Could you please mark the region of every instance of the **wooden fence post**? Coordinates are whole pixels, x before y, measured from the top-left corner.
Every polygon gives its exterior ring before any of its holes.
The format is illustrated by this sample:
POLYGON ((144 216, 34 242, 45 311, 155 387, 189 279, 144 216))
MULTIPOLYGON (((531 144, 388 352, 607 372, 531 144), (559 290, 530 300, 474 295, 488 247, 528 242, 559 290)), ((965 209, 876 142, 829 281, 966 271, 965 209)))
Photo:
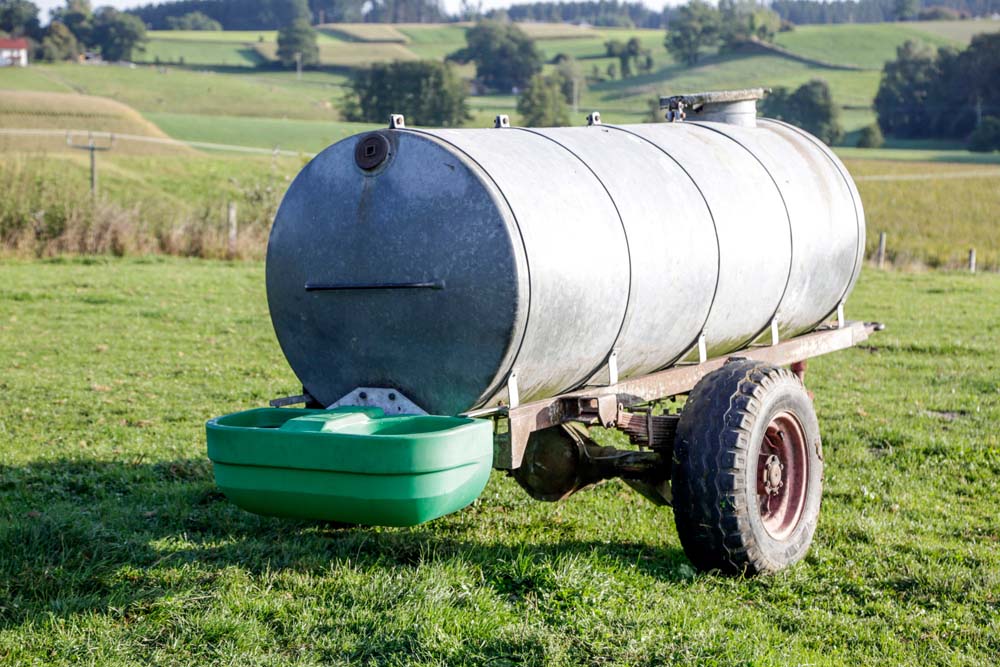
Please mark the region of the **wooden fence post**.
POLYGON ((882 270, 884 267, 886 248, 886 232, 881 232, 879 236, 879 241, 877 253, 877 267, 882 270))
POLYGON ((968 261, 968 267, 970 273, 976 273, 976 251, 974 247, 969 250, 968 261))
POLYGON ((230 259, 235 258, 237 254, 238 238, 237 210, 235 202, 229 202, 227 214, 228 224, 228 255, 230 259))

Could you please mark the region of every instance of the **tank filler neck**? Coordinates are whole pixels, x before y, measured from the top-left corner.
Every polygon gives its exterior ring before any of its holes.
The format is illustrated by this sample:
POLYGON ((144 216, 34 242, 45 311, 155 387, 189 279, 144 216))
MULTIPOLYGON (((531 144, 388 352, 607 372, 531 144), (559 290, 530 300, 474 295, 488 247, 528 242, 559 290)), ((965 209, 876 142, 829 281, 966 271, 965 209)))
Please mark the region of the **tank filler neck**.
POLYGON ((763 88, 708 92, 660 97, 660 109, 667 109, 666 119, 672 122, 684 121, 691 114, 693 119, 725 123, 747 127, 756 127, 756 101, 762 98, 772 90, 763 88))

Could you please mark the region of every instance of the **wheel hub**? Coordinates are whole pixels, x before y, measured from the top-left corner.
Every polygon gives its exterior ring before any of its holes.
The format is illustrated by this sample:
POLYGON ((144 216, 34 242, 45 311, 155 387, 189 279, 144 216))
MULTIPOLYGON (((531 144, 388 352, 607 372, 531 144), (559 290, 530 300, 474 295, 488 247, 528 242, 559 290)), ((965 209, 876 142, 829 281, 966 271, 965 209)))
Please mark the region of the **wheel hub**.
POLYGON ((788 412, 782 412, 772 418, 763 437, 757 465, 757 492, 760 514, 765 529, 775 540, 785 540, 789 538, 798 524, 806 498, 808 467, 807 443, 802 427, 797 418, 788 412))
POLYGON ((779 489, 783 486, 782 473, 784 466, 780 461, 777 456, 772 454, 767 458, 764 468, 765 473, 764 478, 764 487, 768 495, 775 496, 779 494, 779 489))

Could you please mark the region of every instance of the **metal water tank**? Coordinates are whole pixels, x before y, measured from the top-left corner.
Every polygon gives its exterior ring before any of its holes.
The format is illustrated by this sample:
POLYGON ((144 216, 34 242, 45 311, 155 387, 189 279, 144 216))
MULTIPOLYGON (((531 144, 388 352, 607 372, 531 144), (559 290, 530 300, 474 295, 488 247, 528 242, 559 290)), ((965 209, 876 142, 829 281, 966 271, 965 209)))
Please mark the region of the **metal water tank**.
POLYGON ((510 400, 508 386, 515 383, 520 402, 559 394, 611 374, 624 378, 661 370, 694 353, 722 354, 743 348, 769 329, 784 338, 816 328, 846 299, 859 273, 864 245, 864 218, 859 196, 844 165, 817 138, 787 124, 724 111, 744 108, 705 96, 684 122, 618 126, 596 122, 586 127, 418 130, 400 127, 348 138, 326 149, 303 169, 287 192, 276 217, 267 252, 267 292, 272 321, 283 352, 308 393, 324 405, 358 402, 358 388, 382 388, 430 413, 453 414, 510 400))

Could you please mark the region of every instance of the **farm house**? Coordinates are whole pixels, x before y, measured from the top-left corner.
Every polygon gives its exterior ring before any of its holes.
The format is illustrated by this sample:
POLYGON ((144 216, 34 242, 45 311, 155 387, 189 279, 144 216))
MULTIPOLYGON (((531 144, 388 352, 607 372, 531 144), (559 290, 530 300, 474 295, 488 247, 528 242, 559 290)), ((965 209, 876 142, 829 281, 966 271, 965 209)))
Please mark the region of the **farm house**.
POLYGON ((0 39, 0 66, 15 66, 26 67, 28 64, 28 41, 22 37, 15 39, 0 39))

